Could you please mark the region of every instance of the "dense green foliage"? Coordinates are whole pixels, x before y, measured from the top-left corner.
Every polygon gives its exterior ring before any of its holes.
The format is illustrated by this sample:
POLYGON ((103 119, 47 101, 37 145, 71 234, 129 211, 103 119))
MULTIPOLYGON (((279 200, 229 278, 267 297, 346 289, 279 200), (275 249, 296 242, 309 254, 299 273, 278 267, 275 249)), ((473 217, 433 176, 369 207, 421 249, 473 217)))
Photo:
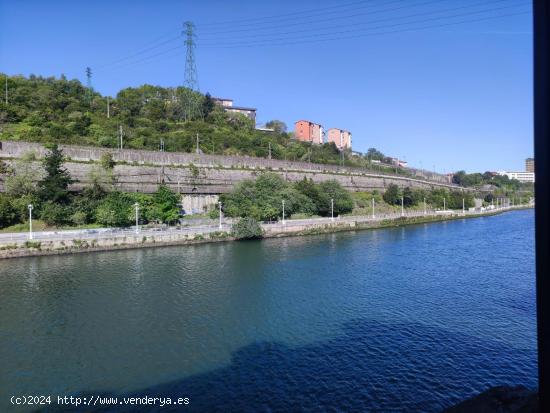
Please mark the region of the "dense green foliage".
POLYGON ((100 170, 92 170, 92 184, 81 192, 76 194, 69 192, 68 187, 73 180, 63 166, 64 159, 62 151, 54 144, 44 159, 42 170, 35 170, 32 157, 22 158, 15 169, 5 168, 4 175, 7 192, 0 195, 0 228, 27 221, 28 215, 27 204, 33 204, 33 216, 42 220, 49 226, 96 224, 108 226, 129 226, 135 222, 135 203, 139 206, 140 223, 156 222, 161 223, 171 223, 178 219, 180 213, 178 196, 165 185, 159 185, 157 192, 151 195, 113 191, 111 187, 112 179, 111 171, 113 164, 106 158, 101 160, 100 170), (32 177, 41 176, 42 178, 35 187, 32 177))
MULTIPOLYGON (((63 76, 58 79, 51 77, 45 78, 32 75, 28 78, 21 76, 7 77, 9 102, 0 101, 0 127, 3 131, 3 139, 55 143, 89 145, 115 148, 119 146, 119 128, 123 127, 123 148, 158 150, 162 139, 165 151, 195 152, 198 133, 200 151, 209 154, 244 155, 267 157, 270 145, 272 158, 334 164, 342 163, 342 154, 334 144, 314 145, 294 140, 283 122, 275 120, 266 123, 274 132, 257 131, 252 121, 244 115, 224 111, 208 94, 203 95, 182 87, 170 88, 148 85, 120 90, 115 97, 105 97, 94 91, 90 91, 77 80, 69 80, 63 76), (191 99, 198 104, 199 110, 190 111, 187 103, 191 99)), ((370 167, 370 159, 377 159, 378 151, 374 157, 352 155, 348 149, 344 154, 344 163, 353 166, 370 167)), ((377 165, 376 169, 392 173, 409 174, 405 169, 377 165)))
POLYGON ((289 183, 276 173, 263 173, 255 181, 247 180, 240 182, 230 194, 221 194, 220 198, 225 215, 231 217, 251 217, 257 220, 266 221, 282 218, 283 200, 285 201, 285 214, 287 218, 297 213, 326 216, 331 214, 331 199, 334 200, 334 215, 351 212, 353 205, 353 201, 349 192, 344 189, 335 181, 327 181, 317 184, 305 179, 294 184, 289 183))
POLYGON ((534 184, 528 183, 522 183, 515 179, 511 179, 505 175, 499 175, 491 172, 467 174, 465 171, 457 171, 452 178, 452 182, 458 185, 466 187, 479 187, 483 185, 491 185, 508 191, 527 190, 532 190, 534 184))
POLYGON ((390 205, 401 205, 402 201, 404 207, 411 207, 422 204, 425 202, 435 208, 443 208, 443 206, 449 209, 462 209, 464 199, 464 208, 474 207, 474 196, 471 192, 451 191, 441 188, 434 189, 430 191, 422 189, 400 188, 394 184, 390 184, 386 190, 382 197, 385 202, 390 205))
POLYGON ((263 231, 259 223, 254 218, 250 217, 245 217, 240 219, 232 225, 231 233, 235 238, 243 240, 246 239, 257 239, 263 237, 263 231))

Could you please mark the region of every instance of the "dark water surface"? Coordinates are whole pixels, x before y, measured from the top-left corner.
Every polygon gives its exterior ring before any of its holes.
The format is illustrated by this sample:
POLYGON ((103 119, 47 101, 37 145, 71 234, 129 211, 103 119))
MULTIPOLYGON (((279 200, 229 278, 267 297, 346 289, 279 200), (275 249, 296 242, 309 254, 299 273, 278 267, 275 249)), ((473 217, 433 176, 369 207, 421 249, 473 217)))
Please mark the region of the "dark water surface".
MULTIPOLYGON (((390 229, 268 240, 19 259, 0 262, 0 411, 11 411, 9 395, 42 395, 97 394, 190 397, 190 404, 181 411, 411 411, 434 412, 493 385, 520 384, 536 388, 536 350, 534 266, 534 212, 529 210, 489 217, 390 229)), ((104 411, 148 411, 137 407, 104 411)), ((149 411, 174 411, 179 409, 149 407, 149 411)))

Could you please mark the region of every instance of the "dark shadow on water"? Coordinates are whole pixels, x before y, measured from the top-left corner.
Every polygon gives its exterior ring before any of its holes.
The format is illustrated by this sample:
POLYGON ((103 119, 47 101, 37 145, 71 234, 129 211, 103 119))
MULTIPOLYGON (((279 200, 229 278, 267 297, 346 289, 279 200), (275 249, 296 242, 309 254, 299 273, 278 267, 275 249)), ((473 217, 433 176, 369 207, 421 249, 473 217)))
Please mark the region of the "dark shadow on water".
MULTIPOLYGON (((398 323, 386 324, 373 321, 358 320, 348 324, 337 337, 321 342, 294 348, 279 343, 265 342, 251 344, 234 353, 230 365, 215 370, 146 388, 129 394, 102 393, 106 396, 125 397, 190 397, 190 404, 186 406, 122 406, 99 408, 51 407, 38 412, 166 412, 177 411, 200 412, 259 412, 336 411, 353 412, 376 411, 437 412, 467 397, 493 386, 522 384, 531 388, 536 387, 536 353, 534 348, 529 350, 508 347, 496 339, 484 339, 417 324, 398 323)), ((84 397, 96 396, 99 392, 83 391, 77 395, 84 397)))

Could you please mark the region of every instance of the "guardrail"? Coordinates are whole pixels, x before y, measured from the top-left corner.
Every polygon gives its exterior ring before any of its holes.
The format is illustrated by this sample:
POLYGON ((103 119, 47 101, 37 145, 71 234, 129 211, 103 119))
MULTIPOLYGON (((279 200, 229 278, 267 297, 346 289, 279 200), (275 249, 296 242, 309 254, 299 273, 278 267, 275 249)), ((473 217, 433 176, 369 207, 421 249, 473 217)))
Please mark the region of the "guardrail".
MULTIPOLYGON (((232 219, 228 218, 223 221, 221 227, 214 219, 210 225, 183 226, 158 228, 141 228, 136 232, 135 227, 127 228, 108 228, 77 230, 32 232, 32 240, 28 232, 12 233, 0 233, 0 246, 29 241, 39 242, 44 241, 69 241, 78 240, 83 241, 111 239, 116 240, 122 240, 129 237, 168 237, 174 235, 184 235, 188 236, 203 235, 218 232, 227 232, 231 230, 232 219)), ((409 211, 402 213, 388 213, 371 215, 327 217, 296 219, 286 219, 285 221, 261 222, 263 228, 269 230, 279 227, 289 228, 301 226, 314 226, 334 223, 353 222, 359 223, 364 222, 373 222, 404 217, 452 216, 487 215, 510 210, 523 208, 529 205, 521 205, 485 210, 466 211, 456 210, 443 210, 409 211)))

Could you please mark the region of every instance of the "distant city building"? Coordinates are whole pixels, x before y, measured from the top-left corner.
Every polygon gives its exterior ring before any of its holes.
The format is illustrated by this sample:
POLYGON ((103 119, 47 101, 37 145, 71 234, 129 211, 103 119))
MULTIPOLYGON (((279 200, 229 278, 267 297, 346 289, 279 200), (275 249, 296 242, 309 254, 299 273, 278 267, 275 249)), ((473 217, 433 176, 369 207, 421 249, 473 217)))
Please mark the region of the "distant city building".
POLYGON ((310 121, 304 120, 300 120, 295 123, 295 129, 294 133, 297 140, 305 142, 310 142, 316 144, 324 144, 324 133, 322 125, 310 121))
POLYGON ((535 172, 535 162, 534 158, 527 158, 525 161, 525 171, 528 172, 535 172))
POLYGON ((535 181, 535 176, 534 172, 521 172, 503 171, 499 171, 498 174, 503 176, 507 176, 510 179, 515 179, 521 182, 525 182, 534 183, 535 181))
POLYGON ((256 108, 245 107, 239 106, 233 106, 233 99, 225 98, 221 98, 213 97, 212 100, 217 104, 223 107, 226 112, 237 113, 243 114, 252 120, 256 123, 256 108))
POLYGON ((352 145, 352 134, 348 131, 336 128, 330 128, 327 132, 327 138, 329 143, 332 142, 341 150, 344 149, 351 149, 352 145))

